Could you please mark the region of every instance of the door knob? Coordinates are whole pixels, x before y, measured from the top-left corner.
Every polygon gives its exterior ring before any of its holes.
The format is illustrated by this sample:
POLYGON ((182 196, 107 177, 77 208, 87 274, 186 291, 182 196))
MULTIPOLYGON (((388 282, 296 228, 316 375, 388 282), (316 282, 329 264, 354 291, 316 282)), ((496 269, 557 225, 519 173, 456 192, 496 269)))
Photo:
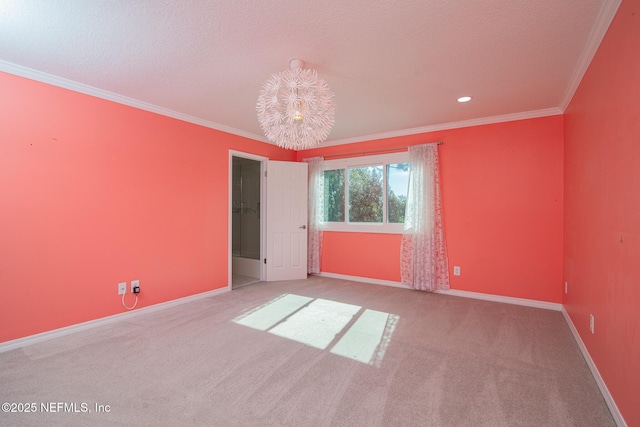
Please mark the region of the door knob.
POLYGON ((302 229, 306 229, 307 228, 306 225, 302 225, 298 228, 302 229))

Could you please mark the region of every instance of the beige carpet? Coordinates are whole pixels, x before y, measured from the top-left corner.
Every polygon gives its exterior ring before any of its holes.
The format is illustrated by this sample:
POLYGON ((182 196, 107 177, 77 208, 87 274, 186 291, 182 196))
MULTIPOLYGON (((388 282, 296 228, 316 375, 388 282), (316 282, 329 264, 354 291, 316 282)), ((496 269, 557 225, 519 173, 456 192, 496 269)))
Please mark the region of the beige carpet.
POLYGON ((136 318, 0 354, 0 402, 36 403, 36 413, 0 413, 0 425, 35 426, 67 425, 208 426, 611 426, 615 423, 560 312, 316 277, 303 281, 261 283, 136 318), (96 412, 96 404, 100 405, 104 412, 96 412))

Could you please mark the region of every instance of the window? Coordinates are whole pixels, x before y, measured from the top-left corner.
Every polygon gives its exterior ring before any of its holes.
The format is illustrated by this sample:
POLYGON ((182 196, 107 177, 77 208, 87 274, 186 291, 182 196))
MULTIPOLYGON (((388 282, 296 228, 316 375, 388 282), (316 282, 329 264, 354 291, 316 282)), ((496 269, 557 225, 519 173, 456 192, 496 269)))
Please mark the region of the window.
POLYGON ((387 164, 387 222, 404 224, 404 218, 408 192, 409 166, 407 162, 399 163, 387 164))
POLYGON ((386 233, 402 233, 408 189, 409 168, 407 161, 407 153, 392 154, 325 161, 324 180, 324 199, 323 228, 327 230, 344 231, 356 231, 386 233))
POLYGON ((349 168, 348 178, 349 212, 349 222, 354 223, 382 223, 383 217, 383 167, 380 165, 363 167, 349 168))
POLYGON ((345 217, 345 173, 344 169, 339 169, 335 170, 324 170, 324 221, 333 222, 343 222, 345 217))

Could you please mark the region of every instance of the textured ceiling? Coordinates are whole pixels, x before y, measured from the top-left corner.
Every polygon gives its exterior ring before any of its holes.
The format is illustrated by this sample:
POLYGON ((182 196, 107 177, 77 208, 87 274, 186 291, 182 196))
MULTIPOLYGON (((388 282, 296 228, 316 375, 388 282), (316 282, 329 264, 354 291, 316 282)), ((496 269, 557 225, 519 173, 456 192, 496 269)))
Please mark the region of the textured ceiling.
POLYGON ((471 124, 561 113, 567 105, 621 0, 376 0, 328 0, 316 2, 285 0, 134 0, 3 0, 0 4, 0 70, 18 74, 264 141, 254 110, 261 86, 271 74, 285 70, 291 58, 300 58, 317 71, 335 92, 336 122, 327 145, 471 124), (462 94, 474 97, 466 105, 455 102, 462 94))

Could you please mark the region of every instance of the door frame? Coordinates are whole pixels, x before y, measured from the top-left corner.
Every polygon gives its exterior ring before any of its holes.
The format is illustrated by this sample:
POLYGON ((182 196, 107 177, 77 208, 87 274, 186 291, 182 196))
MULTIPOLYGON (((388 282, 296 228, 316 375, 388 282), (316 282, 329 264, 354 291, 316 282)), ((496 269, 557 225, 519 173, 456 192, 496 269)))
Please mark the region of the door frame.
POLYGON ((232 195, 233 189, 233 157, 243 158, 258 161, 260 162, 260 251, 260 281, 266 280, 266 267, 263 261, 265 257, 266 245, 266 227, 265 223, 266 219, 266 180, 265 176, 267 157, 230 149, 228 161, 228 289, 232 291, 232 242, 233 234, 232 219, 233 199, 232 195))

